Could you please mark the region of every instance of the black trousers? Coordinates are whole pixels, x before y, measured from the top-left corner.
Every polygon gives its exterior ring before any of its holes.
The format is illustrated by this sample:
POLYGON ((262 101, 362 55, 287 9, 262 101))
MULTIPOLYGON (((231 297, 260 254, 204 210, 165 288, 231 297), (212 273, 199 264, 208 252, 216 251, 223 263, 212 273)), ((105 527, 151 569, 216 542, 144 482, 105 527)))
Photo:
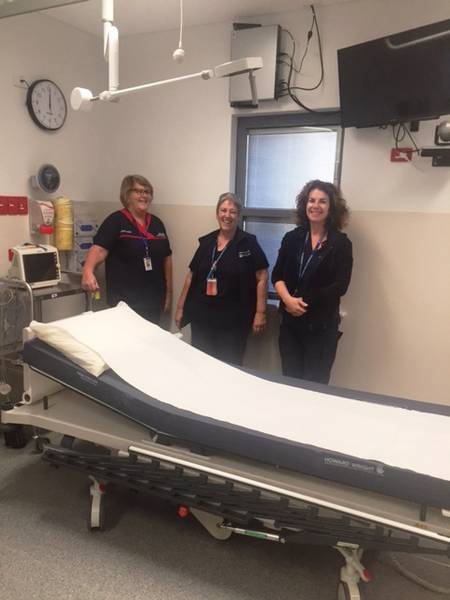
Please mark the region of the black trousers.
POLYGON ((248 337, 250 331, 250 327, 241 326, 232 326, 225 328, 220 328, 195 321, 191 321, 191 342, 194 347, 224 362, 240 366, 242 366, 248 337))
POLYGON ((322 328, 318 327, 313 330, 294 327, 283 321, 280 326, 279 341, 279 347, 281 358, 283 375, 295 378, 307 380, 325 384, 329 383, 331 371, 335 358, 339 339, 342 334, 335 325, 322 328))

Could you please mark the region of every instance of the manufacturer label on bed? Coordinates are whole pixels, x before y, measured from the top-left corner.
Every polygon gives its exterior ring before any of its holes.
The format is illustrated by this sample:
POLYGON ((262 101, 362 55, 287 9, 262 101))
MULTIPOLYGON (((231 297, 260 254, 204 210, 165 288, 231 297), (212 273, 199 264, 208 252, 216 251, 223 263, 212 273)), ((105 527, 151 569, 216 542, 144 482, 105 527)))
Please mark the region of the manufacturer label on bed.
POLYGON ((353 460, 345 459, 335 457, 326 456, 324 459, 324 464, 328 466, 342 468, 360 472, 362 472, 378 476, 384 476, 385 473, 384 468, 381 464, 375 464, 358 462, 353 460))

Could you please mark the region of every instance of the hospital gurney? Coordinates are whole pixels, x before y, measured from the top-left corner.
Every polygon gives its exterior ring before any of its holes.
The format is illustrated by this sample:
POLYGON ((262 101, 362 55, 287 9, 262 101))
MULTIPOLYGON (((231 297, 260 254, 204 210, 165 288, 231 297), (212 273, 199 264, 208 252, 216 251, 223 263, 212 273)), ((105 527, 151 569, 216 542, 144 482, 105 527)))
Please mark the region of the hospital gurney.
MULTIPOLYGON (((33 339, 28 330, 24 354, 26 362, 24 404, 2 414, 2 422, 27 424, 63 435, 60 445, 45 444, 43 458, 49 462, 85 471, 92 480, 90 527, 102 527, 104 515, 102 499, 108 482, 164 497, 179 507, 180 514, 192 513, 215 538, 226 539, 232 532, 284 543, 309 543, 331 545, 340 551, 346 562, 341 572, 339 598, 359 599, 358 580, 370 578, 361 563, 362 549, 373 549, 450 555, 449 482, 430 475, 408 471, 402 475, 407 492, 398 489, 394 476, 402 471, 396 467, 320 448, 303 447, 298 443, 269 435, 161 403, 128 384, 110 370, 95 378, 42 341, 33 339), (97 445, 88 451, 77 448, 76 439, 97 445), (110 449, 107 454, 98 447, 110 449)), ((385 402, 422 409, 434 420, 433 406, 377 397, 385 402)), ((172 340, 197 361, 214 368, 216 362, 185 346, 183 342, 172 340)), ((445 427, 448 419, 445 407, 436 419, 445 427)), ((224 365, 226 376, 233 378, 235 369, 224 365)), ((247 378, 255 385, 252 376, 238 373, 247 378)), ((188 390, 182 385, 179 392, 184 395, 188 390)), ((363 396, 368 403, 375 398, 363 396)), ((275 409, 281 410, 279 399, 275 409)), ((307 393, 299 388, 296 393, 307 393)))

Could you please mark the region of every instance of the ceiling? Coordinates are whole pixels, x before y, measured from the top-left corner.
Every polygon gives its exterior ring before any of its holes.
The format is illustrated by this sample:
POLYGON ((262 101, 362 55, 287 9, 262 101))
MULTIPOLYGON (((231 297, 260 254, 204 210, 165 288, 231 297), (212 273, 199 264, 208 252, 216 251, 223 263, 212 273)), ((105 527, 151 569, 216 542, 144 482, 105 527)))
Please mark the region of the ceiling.
MULTIPOLYGON (((303 6, 308 6, 312 0, 184 0, 183 4, 184 16, 184 27, 229 21, 298 9, 303 6)), ((126 35, 150 32, 171 30, 179 28, 179 0, 115 0, 114 7, 114 21, 120 31, 121 36, 126 35)), ((41 13, 71 25, 83 31, 96 35, 102 35, 101 11, 102 0, 89 0, 78 4, 45 10, 41 13)), ((338 4, 350 0, 314 0, 315 6, 320 5, 338 4)))

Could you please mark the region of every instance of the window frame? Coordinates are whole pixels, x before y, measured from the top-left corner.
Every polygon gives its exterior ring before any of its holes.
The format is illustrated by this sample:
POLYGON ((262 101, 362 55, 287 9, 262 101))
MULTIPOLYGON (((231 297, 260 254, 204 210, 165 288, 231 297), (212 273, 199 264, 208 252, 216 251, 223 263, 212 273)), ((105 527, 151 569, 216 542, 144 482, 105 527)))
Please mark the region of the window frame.
MULTIPOLYGON (((236 139, 235 188, 237 196, 242 200, 242 211, 240 217, 240 224, 245 230, 245 222, 247 218, 276 223, 291 223, 295 225, 296 221, 295 208, 289 209, 246 207, 246 192, 249 136, 256 131, 275 133, 280 130, 310 128, 329 128, 337 131, 335 165, 333 183, 339 187, 341 178, 344 132, 340 122, 340 114, 323 112, 318 111, 313 113, 296 113, 249 116, 237 116, 236 139)), ((278 295, 269 291, 269 299, 276 299, 278 295)))

